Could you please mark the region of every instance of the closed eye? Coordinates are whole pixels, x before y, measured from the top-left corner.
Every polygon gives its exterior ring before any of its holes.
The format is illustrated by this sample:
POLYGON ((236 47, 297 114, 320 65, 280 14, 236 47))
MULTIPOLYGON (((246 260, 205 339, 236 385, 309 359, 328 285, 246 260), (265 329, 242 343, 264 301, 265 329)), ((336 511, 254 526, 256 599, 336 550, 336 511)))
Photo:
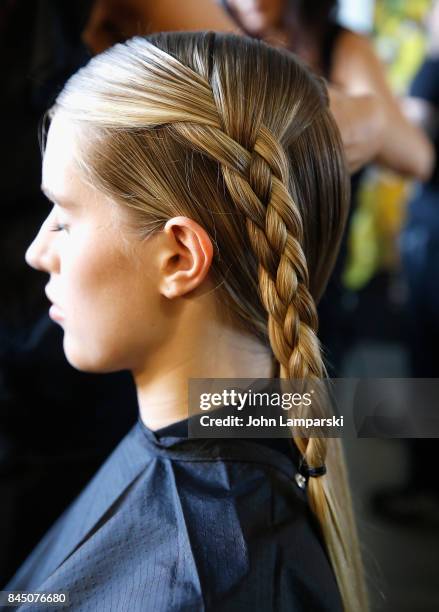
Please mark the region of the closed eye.
POLYGON ((69 229, 67 228, 69 227, 65 224, 53 224, 49 229, 50 231, 57 232, 61 231, 69 229))

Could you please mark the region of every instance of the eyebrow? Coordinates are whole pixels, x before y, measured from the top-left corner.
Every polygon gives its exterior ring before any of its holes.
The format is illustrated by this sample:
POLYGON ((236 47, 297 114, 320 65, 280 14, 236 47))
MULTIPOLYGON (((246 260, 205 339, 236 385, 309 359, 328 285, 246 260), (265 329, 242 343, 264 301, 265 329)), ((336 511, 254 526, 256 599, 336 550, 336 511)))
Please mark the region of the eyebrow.
POLYGON ((52 202, 63 208, 74 208, 78 206, 71 201, 69 201, 62 198, 59 198, 54 194, 46 187, 43 185, 41 185, 41 190, 46 197, 52 202))

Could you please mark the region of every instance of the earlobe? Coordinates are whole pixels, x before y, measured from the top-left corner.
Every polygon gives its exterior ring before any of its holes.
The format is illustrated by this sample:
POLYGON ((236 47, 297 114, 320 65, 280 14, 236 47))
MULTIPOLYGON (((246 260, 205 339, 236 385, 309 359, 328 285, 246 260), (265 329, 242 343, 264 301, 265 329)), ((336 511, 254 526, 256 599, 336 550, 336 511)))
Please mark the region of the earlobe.
POLYGON ((162 294, 169 299, 173 299, 185 295, 201 286, 209 271, 213 256, 213 247, 211 239, 205 230, 195 221, 186 217, 181 216, 170 219, 166 224, 163 231, 170 249, 163 264, 160 290, 162 294))

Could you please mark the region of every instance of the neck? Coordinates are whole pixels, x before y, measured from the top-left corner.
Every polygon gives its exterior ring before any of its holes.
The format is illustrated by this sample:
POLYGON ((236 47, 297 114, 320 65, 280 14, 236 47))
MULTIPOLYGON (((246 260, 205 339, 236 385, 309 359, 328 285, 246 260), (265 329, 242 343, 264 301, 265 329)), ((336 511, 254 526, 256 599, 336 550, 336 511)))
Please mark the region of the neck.
POLYGON ((190 378, 268 378, 273 375, 271 352, 257 339, 229 324, 204 316, 206 311, 200 303, 191 305, 173 334, 170 341, 157 352, 148 364, 133 373, 136 386, 140 415, 143 422, 152 430, 156 430, 188 417, 188 384, 190 378))

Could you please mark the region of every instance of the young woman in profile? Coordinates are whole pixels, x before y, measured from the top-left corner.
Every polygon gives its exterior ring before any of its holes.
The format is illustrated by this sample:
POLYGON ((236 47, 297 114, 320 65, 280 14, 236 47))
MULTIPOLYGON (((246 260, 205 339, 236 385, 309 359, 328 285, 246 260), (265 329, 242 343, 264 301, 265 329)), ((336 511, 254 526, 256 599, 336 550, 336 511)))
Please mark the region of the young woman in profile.
POLYGON ((50 314, 64 329, 64 353, 75 368, 93 373, 130 369, 136 383, 140 418, 73 504, 64 512, 5 589, 68 592, 73 610, 147 610, 366 611, 367 599, 340 440, 323 438, 195 440, 187 437, 187 390, 189 378, 322 378, 325 373, 317 337, 316 303, 322 295, 335 260, 347 213, 348 181, 339 135, 329 110, 325 86, 290 54, 245 37, 201 32, 160 34, 131 40, 99 55, 69 80, 52 110, 43 163, 43 188, 55 204, 25 256, 30 265, 51 275, 46 294, 53 303, 50 314))

